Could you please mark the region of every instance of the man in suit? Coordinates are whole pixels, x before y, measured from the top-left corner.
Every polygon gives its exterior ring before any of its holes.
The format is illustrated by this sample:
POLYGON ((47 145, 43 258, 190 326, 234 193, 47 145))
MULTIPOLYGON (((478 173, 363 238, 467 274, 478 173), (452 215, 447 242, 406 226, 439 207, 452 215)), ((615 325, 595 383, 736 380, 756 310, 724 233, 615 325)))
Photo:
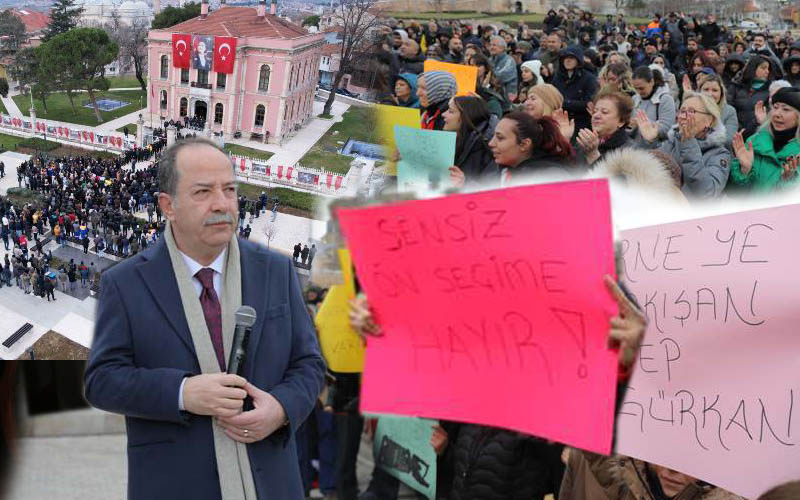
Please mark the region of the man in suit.
POLYGON ((237 215, 237 195, 232 166, 224 151, 210 141, 201 138, 182 140, 165 151, 159 166, 159 204, 169 223, 158 243, 103 273, 95 334, 86 373, 86 397, 94 407, 126 415, 128 440, 128 499, 152 500, 182 498, 205 500, 303 499, 294 434, 313 408, 322 387, 324 368, 312 323, 303 302, 298 281, 290 259, 234 237, 237 215), (252 306, 258 315, 248 345, 243 377, 225 374, 225 365, 230 353, 235 312, 241 303, 252 306), (253 409, 243 403, 249 395, 253 409))

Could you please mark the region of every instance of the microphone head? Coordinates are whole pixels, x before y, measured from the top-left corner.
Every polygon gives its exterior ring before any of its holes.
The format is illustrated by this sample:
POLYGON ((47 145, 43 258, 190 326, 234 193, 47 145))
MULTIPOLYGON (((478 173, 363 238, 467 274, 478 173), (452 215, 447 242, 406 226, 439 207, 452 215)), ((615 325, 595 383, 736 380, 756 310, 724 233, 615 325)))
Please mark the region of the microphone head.
POLYGON ((255 322, 256 322, 257 316, 255 309, 250 306, 244 305, 239 307, 235 314, 237 326, 252 327, 255 322))

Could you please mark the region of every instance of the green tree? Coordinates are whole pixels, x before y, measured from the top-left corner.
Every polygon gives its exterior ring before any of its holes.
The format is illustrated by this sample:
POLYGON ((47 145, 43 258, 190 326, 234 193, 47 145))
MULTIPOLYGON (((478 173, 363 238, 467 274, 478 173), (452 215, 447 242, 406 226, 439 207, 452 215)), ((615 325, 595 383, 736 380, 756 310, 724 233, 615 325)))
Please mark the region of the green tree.
MULTIPOLYGON (((118 44, 110 39, 109 35, 104 30, 97 28, 76 28, 56 36, 36 49, 40 75, 53 75, 58 86, 70 94, 72 90, 81 89, 86 91, 93 106, 98 123, 103 122, 97 105, 96 91, 108 90, 109 82, 104 78, 105 66, 116 60, 119 50, 118 44)), ((40 78, 40 82, 45 80, 40 78)))
POLYGON ((3 97, 7 97, 7 95, 9 91, 9 86, 8 81, 4 78, 0 78, 0 93, 3 97))
POLYGON ((11 77, 18 82, 20 87, 26 89, 27 92, 32 92, 34 98, 41 100, 45 112, 47 111, 46 104, 46 97, 52 91, 53 87, 51 80, 47 78, 40 84, 38 83, 39 75, 39 63, 36 56, 35 49, 31 47, 26 47, 19 50, 16 55, 12 64, 8 67, 8 71, 11 77))
POLYGON ((64 33, 76 27, 84 8, 75 6, 75 0, 56 0, 56 3, 51 7, 50 16, 51 20, 44 34, 43 41, 47 41, 59 34, 64 33))
POLYGON ((303 20, 302 25, 303 26, 318 26, 320 22, 320 16, 316 15, 312 15, 312 16, 307 17, 303 20))
POLYGON ((12 54, 19 50, 27 41, 28 37, 26 31, 26 27, 19 17, 14 14, 12 10, 8 9, 0 13, 0 39, 2 39, 2 51, 6 54, 12 54))
POLYGON ((180 8, 169 6, 165 8, 155 16, 150 29, 161 29, 168 28, 187 20, 191 19, 200 15, 201 8, 199 3, 192 2, 186 4, 180 8))

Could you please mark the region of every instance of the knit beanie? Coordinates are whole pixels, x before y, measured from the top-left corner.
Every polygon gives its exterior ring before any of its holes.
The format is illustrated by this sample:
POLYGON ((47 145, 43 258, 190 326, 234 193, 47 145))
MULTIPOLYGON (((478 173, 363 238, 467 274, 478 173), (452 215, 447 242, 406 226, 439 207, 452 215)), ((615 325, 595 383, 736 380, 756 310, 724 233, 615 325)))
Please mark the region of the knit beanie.
POLYGON ((772 97, 772 104, 779 103, 785 104, 800 112, 800 89, 792 87, 785 87, 778 90, 772 97))
POLYGON ((540 84, 529 89, 528 94, 534 94, 539 99, 549 108, 551 112, 561 108, 564 100, 562 95, 556 87, 550 84, 540 84))
POLYGON ((420 75, 424 79, 424 84, 428 99, 428 103, 433 104, 437 104, 441 102, 447 101, 455 95, 457 91, 457 83, 455 78, 451 73, 444 71, 430 71, 424 72, 420 75))
POLYGON ((530 71, 536 76, 536 80, 537 84, 543 83, 543 79, 540 72, 542 65, 541 60, 530 60, 522 63, 520 68, 526 68, 530 71))

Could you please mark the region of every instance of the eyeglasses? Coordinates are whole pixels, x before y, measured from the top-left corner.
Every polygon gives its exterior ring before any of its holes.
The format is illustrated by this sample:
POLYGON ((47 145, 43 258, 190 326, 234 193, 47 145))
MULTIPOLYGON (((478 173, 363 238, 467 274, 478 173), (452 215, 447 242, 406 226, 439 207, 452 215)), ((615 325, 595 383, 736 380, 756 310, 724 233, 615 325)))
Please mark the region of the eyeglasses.
POLYGON ((681 116, 693 116, 698 113, 701 114, 710 115, 714 116, 712 114, 707 112, 697 110, 695 109, 690 108, 686 109, 680 109, 678 113, 680 117, 681 116))

